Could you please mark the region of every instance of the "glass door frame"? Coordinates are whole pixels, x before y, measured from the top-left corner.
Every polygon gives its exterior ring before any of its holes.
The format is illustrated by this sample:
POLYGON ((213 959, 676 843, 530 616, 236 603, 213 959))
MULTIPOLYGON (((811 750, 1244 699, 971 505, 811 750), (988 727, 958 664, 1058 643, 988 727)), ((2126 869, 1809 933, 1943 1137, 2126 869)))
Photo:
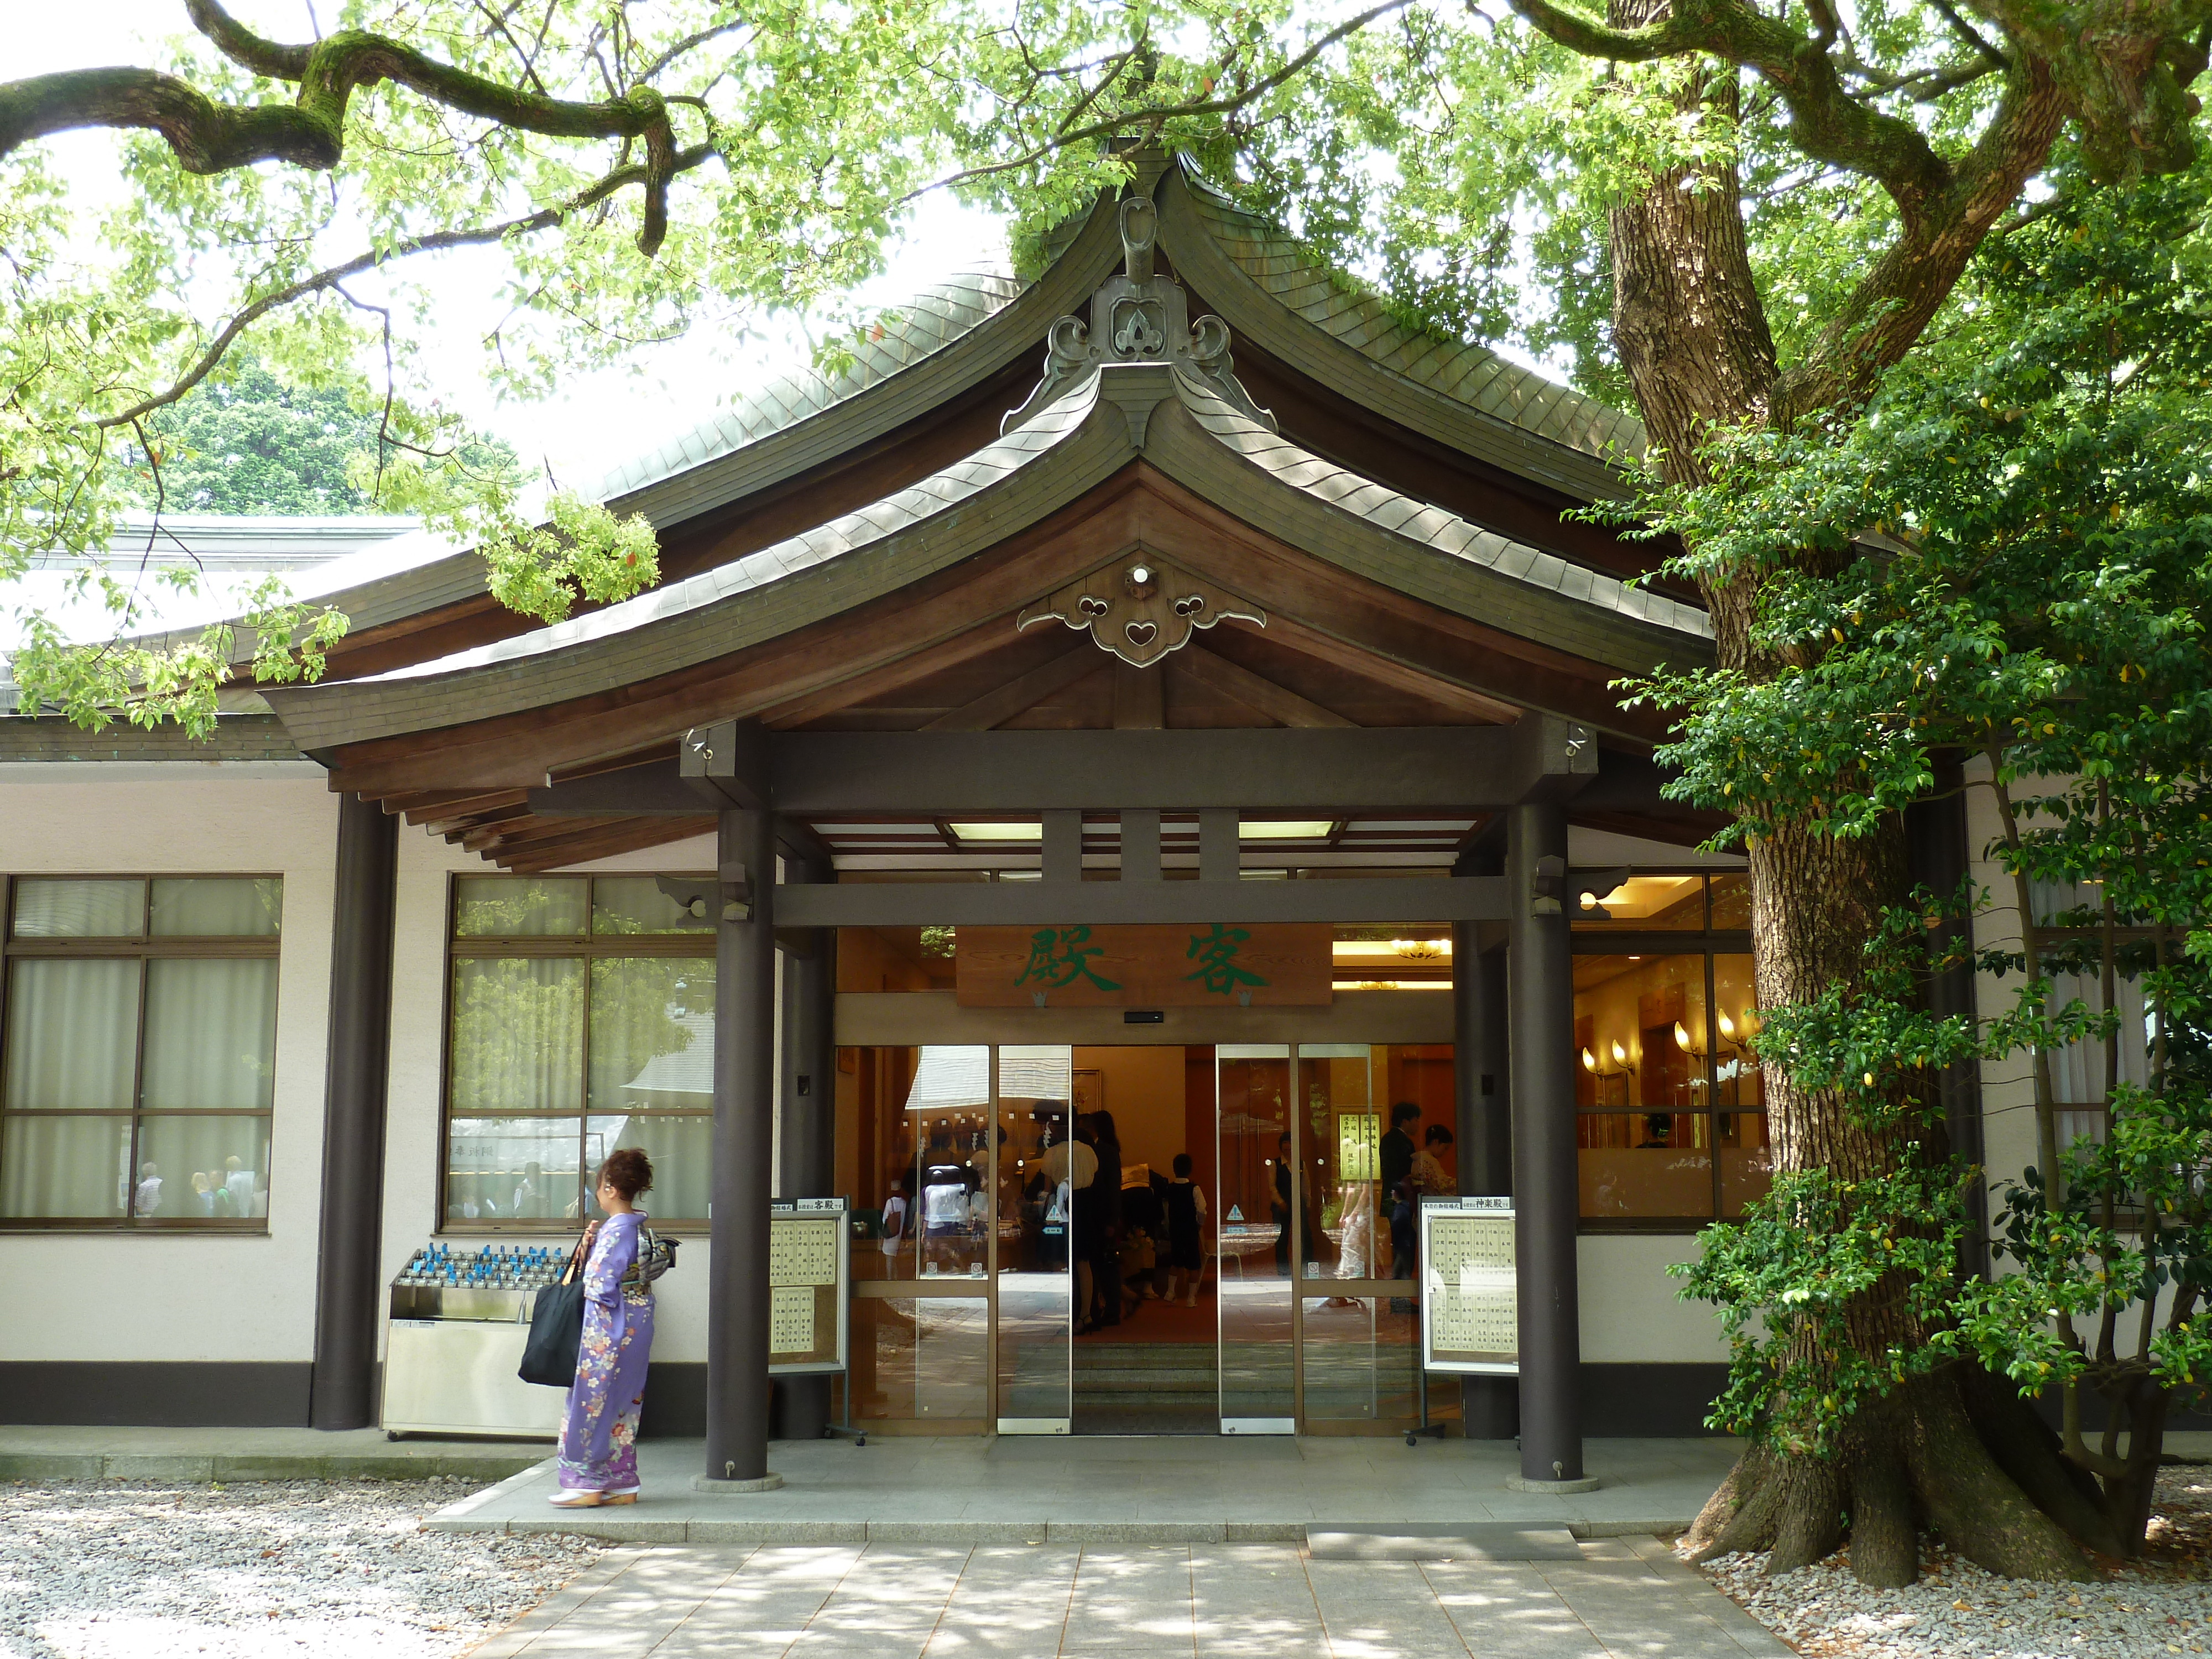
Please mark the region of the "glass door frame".
POLYGON ((1290 1140, 1289 1166, 1294 1173, 1290 1186, 1283 1290, 1287 1302, 1291 1409, 1289 1414, 1248 1415, 1231 1413, 1230 1314, 1225 1250, 1216 1252, 1216 1365, 1219 1401, 1218 1421, 1223 1436, 1295 1436, 1302 1416, 1302 1379, 1296 1256, 1302 1233, 1301 1149, 1297 1110, 1299 1074, 1296 1044, 1288 1042, 1212 1044, 1214 1062, 1215 1170, 1212 1225, 1217 1231, 1227 1224, 1231 1205, 1224 1189, 1228 1162, 1224 1153, 1223 1065, 1237 1060, 1281 1060, 1285 1068, 1286 1095, 1284 1105, 1286 1133, 1290 1140))
MULTIPOLYGON (((1001 1053, 1003 1048, 1057 1049, 1066 1055, 1069 1086, 1066 1101, 1069 1145, 1073 1139, 1073 1044, 994 1044, 990 1045, 988 1068, 991 1133, 988 1136, 992 1200, 988 1253, 988 1277, 990 1286, 990 1403, 995 1432, 1001 1435, 1069 1436, 1073 1431, 1076 1264, 1072 1181, 1068 1212, 1063 1222, 1066 1249, 1060 1278, 1063 1310, 1058 1341, 1064 1353, 1059 1415, 1012 1416, 1004 1414, 1009 1401, 1006 1371, 1008 1294, 1000 1283, 1002 1217, 1000 1212, 1002 1112, 1006 1101, 1001 1087, 1001 1053)), ((1032 1287, 1024 1286, 1013 1294, 1018 1304, 1032 1287)), ((1045 1309, 1040 1324, 1049 1324, 1049 1309, 1045 1309)))

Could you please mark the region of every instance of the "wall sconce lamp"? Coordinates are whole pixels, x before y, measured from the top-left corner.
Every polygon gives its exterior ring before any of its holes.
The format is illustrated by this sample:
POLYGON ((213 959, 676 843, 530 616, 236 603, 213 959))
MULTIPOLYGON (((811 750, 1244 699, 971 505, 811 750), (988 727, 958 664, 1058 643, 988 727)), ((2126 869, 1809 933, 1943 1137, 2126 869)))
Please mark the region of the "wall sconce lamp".
MULTIPOLYGON (((1698 1057, 1704 1057, 1706 1053, 1706 1044, 1693 1038, 1692 1034, 1682 1021, 1679 1020, 1674 1024, 1673 1033, 1677 1047, 1685 1053, 1698 1057)), ((1723 1015, 1722 1018, 1725 1021, 1727 1017, 1723 1015)))
POLYGON ((1581 1060, 1584 1069, 1595 1076, 1601 1078, 1635 1074, 1637 1067, 1630 1062, 1628 1053, 1617 1038, 1610 1043, 1611 1066, 1602 1065, 1597 1055, 1587 1045, 1581 1049, 1581 1060))

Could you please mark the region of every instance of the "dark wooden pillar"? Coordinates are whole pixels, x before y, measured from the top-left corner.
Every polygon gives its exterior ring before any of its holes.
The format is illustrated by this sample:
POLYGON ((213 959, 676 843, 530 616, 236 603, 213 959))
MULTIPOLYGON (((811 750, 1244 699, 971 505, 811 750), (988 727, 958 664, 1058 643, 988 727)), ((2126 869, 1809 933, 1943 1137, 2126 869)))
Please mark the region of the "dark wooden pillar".
POLYGON ((1506 952, 1502 949, 1483 950, 1480 923, 1457 923, 1453 931, 1456 1109, 1459 1190, 1468 1195, 1509 1195, 1512 1191, 1511 1125, 1509 1109, 1510 1047, 1507 1022, 1506 952))
POLYGON ((775 956, 773 927, 775 847, 772 817, 765 811, 731 809, 719 814, 721 918, 718 923, 706 1455, 706 1479, 750 1483, 766 1481, 770 1394, 769 1375, 769 1223, 773 1152, 771 1115, 775 1109, 775 956), (740 874, 750 884, 750 914, 732 921, 740 874))
MULTIPOLYGON (((835 1079, 834 1015, 836 929, 820 928, 785 935, 793 947, 783 958, 781 1030, 781 1161, 778 1192, 785 1199, 832 1196, 834 1188, 835 1079)), ((830 1381, 826 1376, 793 1376, 781 1378, 781 1432, 788 1438, 819 1438, 830 1420, 830 1381)), ((835 881, 833 868, 794 861, 786 866, 787 881, 835 881)))
POLYGON ((379 1421, 376 1367, 381 1279, 380 1261, 397 872, 397 823, 377 801, 345 795, 338 802, 315 1344, 309 1411, 312 1425, 333 1431, 373 1426, 379 1421))
MULTIPOLYGON (((1505 951, 1483 951, 1480 924, 1462 922, 1453 929, 1455 1103, 1459 1191, 1465 1195, 1503 1196, 1512 1193, 1505 951)), ((1468 1438, 1507 1439, 1517 1432, 1517 1384, 1510 1376, 1468 1376, 1461 1377, 1463 1431, 1468 1438)))
POLYGON ((1571 952, 1565 902, 1536 899, 1539 872, 1554 873, 1552 892, 1564 895, 1567 836, 1564 806, 1544 801, 1510 808, 1506 866, 1510 907, 1509 972, 1511 1030, 1513 1189, 1516 1203, 1519 1301, 1521 1475, 1528 1482, 1579 1482, 1583 1479, 1579 1382, 1578 1281, 1577 1255, 1578 1200, 1571 952))

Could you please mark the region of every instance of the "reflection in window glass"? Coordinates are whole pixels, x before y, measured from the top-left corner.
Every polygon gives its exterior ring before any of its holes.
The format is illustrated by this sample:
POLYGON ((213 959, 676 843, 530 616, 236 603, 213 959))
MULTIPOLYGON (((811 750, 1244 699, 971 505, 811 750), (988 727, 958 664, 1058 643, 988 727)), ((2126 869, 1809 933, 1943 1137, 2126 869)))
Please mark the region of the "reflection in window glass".
POLYGON ((160 937, 274 937, 281 928, 283 883, 281 878, 154 878, 149 933, 160 937))
POLYGON ((660 1110, 713 1110, 715 964, 710 957, 601 957, 591 965, 589 1109, 599 1111, 650 1107, 660 1110))
POLYGON ((1574 964, 1578 1164, 1583 1215, 1595 1218, 1709 1218, 1712 1213, 1712 1031, 1705 993, 1705 957, 1698 956, 1578 955, 1574 964))
POLYGON ((960 1423, 972 1428, 983 1427, 989 1413, 989 1303, 983 1297, 902 1297, 854 1298, 850 1309, 850 1369, 848 1382, 854 1419, 960 1423))
POLYGON ((575 1221, 580 1214, 580 1139, 574 1118, 456 1118, 450 1119, 447 1130, 446 1211, 448 1220, 575 1221))
POLYGON ((1410 1425, 1419 1419, 1416 1369, 1419 1349, 1416 1304, 1410 1297, 1305 1298, 1303 1308, 1304 1373, 1304 1415, 1308 1421, 1352 1421, 1410 1425))
POLYGON ((456 880, 455 933, 458 937, 564 937, 581 935, 586 930, 588 881, 581 878, 519 879, 508 877, 462 877, 456 880))
POLYGON ((576 958, 492 958, 454 962, 453 1016, 450 1081, 451 1109, 457 1115, 576 1111, 581 1107, 584 963, 576 958))
POLYGON ((1711 879, 1712 927, 1716 932, 1747 931, 1751 926, 1751 890, 1749 875, 1741 872, 1716 873, 1711 879))
POLYGON ((1706 927, 1704 876, 1694 874, 1634 874, 1608 894, 1590 896, 1582 912, 1571 918, 1574 930, 1652 931, 1704 931, 1706 927), (1609 913, 1604 920, 1588 913, 1600 908, 1609 913))
POLYGON ((597 934, 636 935, 714 931, 716 922, 710 905, 707 915, 694 916, 660 890, 657 876, 599 877, 592 883, 592 929, 597 934))
POLYGON ((138 937, 143 933, 145 883, 139 879, 78 879, 26 877, 15 881, 12 926, 15 937, 138 937))
MULTIPOLYGON (((654 1186, 638 1203, 656 1222, 707 1221, 711 1194, 713 1119, 708 1114, 594 1115, 586 1120, 582 1170, 587 1180, 613 1152, 635 1146, 644 1151, 652 1163, 654 1186)), ((594 1218, 604 1214, 592 1194, 586 1212, 594 1218)))
POLYGON ((1715 1140, 1720 1153, 1723 1215, 1739 1216, 1748 1201, 1765 1194, 1771 1182, 1772 1164, 1759 1061, 1747 1045, 1760 1028, 1750 955, 1717 955, 1713 959, 1716 1012, 1713 1049, 1717 1116, 1715 1140))
POLYGON ((149 1115, 140 1121, 135 1213, 154 1218, 211 1220, 265 1219, 268 1212, 269 1118, 259 1115, 149 1115))

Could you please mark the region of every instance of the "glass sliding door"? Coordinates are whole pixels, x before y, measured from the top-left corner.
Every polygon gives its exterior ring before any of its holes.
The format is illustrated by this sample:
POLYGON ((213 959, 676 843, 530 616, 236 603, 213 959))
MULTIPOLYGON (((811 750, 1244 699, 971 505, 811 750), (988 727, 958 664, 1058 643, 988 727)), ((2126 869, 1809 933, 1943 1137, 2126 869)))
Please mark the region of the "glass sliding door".
POLYGON ((996 1050, 995 1215, 998 1432, 1066 1434, 1071 1429, 1073 1291, 1069 1146, 1072 1134, 1073 1058, 1068 1046, 1006 1046, 996 1050))
POLYGON ((1293 1228, 1297 1219, 1292 1066, 1286 1045, 1224 1045, 1217 1048, 1217 1158, 1212 1249, 1218 1273, 1221 1426, 1223 1433, 1293 1433, 1297 1426, 1292 1289, 1293 1228))

